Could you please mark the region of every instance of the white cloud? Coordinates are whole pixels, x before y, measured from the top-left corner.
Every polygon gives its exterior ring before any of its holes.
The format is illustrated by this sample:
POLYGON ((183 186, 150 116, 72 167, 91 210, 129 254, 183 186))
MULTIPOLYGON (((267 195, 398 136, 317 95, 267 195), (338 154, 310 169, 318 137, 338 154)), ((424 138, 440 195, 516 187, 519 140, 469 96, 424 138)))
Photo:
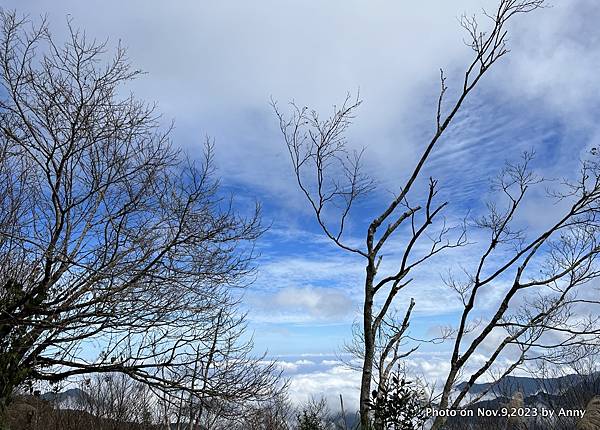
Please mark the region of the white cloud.
POLYGON ((354 315, 355 307, 349 295, 343 291, 331 288, 309 287, 286 287, 274 293, 266 293, 258 292, 248 295, 246 303, 252 306, 253 312, 250 316, 253 321, 298 323, 309 322, 333 322, 348 321, 354 315))
POLYGON ((297 404, 305 402, 313 396, 322 396, 326 398, 331 409, 335 410, 339 408, 339 394, 343 395, 344 403, 346 410, 357 410, 360 390, 360 373, 350 369, 343 365, 339 365, 327 369, 309 373, 293 375, 290 379, 289 394, 292 401, 297 404))
POLYGON ((344 317, 352 312, 352 302, 349 297, 340 291, 321 288, 288 288, 278 292, 272 297, 272 306, 294 309, 301 312, 305 312, 314 317, 320 317, 324 319, 344 317))
MULTIPOLYGON (((65 33, 64 17, 67 13, 92 36, 124 40, 133 63, 148 72, 148 76, 135 84, 136 91, 142 97, 158 101, 166 119, 177 118, 176 143, 192 149, 206 132, 216 137, 220 165, 228 180, 234 179, 271 191, 273 196, 295 196, 287 158, 268 101, 271 94, 283 103, 299 97, 299 102, 327 111, 349 91, 360 89, 365 101, 352 132, 357 146, 369 145, 369 158, 375 167, 382 167, 381 179, 396 178, 415 157, 415 149, 422 146, 423 130, 431 130, 440 66, 450 70, 460 69, 472 53, 462 42, 463 33, 456 19, 462 12, 478 12, 482 6, 495 4, 490 0, 466 0, 438 3, 433 8, 430 2, 403 4, 380 0, 366 4, 356 0, 323 2, 319 1, 209 2, 180 1, 175 5, 159 2, 81 2, 66 0, 53 2, 51 9, 42 1, 21 2, 8 0, 6 7, 15 7, 34 16, 48 11, 55 35, 65 33)), ((294 204, 298 199, 283 199, 294 204)))
MULTIPOLYGON (((464 0, 432 4, 428 1, 403 4, 380 0, 367 5, 359 1, 319 1, 209 2, 179 1, 176 6, 162 2, 128 1, 81 2, 70 0, 53 1, 51 8, 41 0, 25 2, 7 0, 4 4, 35 16, 48 12, 54 34, 65 34, 64 19, 67 13, 93 37, 123 39, 133 63, 150 73, 134 85, 140 97, 158 101, 166 119, 176 118, 175 143, 193 149, 205 134, 216 136, 220 168, 227 181, 240 182, 295 209, 306 208, 297 194, 284 148, 267 101, 272 94, 283 103, 291 99, 327 111, 348 92, 360 88, 365 102, 352 130, 353 146, 368 146, 367 161, 384 187, 394 191, 432 130, 439 66, 448 70, 450 90, 458 88, 459 74, 472 54, 462 42, 464 35, 456 19, 462 12, 477 13, 496 4, 491 0, 464 0)), ((572 127, 594 124, 598 84, 595 73, 600 63, 600 45, 594 28, 599 12, 595 0, 561 2, 531 15, 518 17, 511 29, 511 52, 481 84, 490 91, 473 95, 482 101, 470 107, 452 130, 453 134, 436 153, 453 174, 461 174, 475 159, 479 178, 489 175, 508 145, 514 154, 515 142, 498 143, 496 139, 508 130, 524 127, 514 115, 504 116, 490 97, 505 94, 503 103, 525 111, 539 110, 568 119, 572 127)), ((474 193, 478 184, 470 180, 445 184, 455 191, 474 193)), ((572 144, 565 144, 565 160, 572 156, 572 144)))
POLYGON ((295 362, 295 364, 300 365, 315 365, 315 362, 314 362, 310 360, 303 359, 295 362))

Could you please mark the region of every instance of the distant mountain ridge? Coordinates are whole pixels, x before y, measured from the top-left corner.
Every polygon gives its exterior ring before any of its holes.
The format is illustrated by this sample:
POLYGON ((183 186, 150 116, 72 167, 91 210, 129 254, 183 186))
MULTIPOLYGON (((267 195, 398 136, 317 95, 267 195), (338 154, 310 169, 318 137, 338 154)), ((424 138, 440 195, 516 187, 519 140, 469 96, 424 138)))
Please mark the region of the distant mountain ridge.
MULTIPOLYGON (((481 400, 464 408, 473 411, 473 415, 451 417, 446 425, 449 430, 455 430, 497 428, 499 420, 508 425, 508 419, 492 415, 488 416, 479 415, 479 411, 498 411, 510 405, 517 408, 516 413, 525 412, 522 417, 515 419, 529 430, 574 430, 578 417, 559 417, 558 413, 562 410, 572 411, 576 410, 580 411, 585 409, 589 401, 596 396, 600 395, 600 371, 587 375, 580 375, 574 374, 553 378, 541 379, 537 378, 508 376, 494 383, 475 384, 471 391, 473 395, 481 394, 489 389, 489 393, 481 400), (519 392, 523 394, 522 402, 514 403, 514 395, 519 392), (543 411, 552 411, 553 415, 545 415, 543 411)), ((465 384, 460 384, 457 388, 463 388, 465 384)))
MULTIPOLYGON (((477 383, 472 386, 469 392, 474 395, 480 394, 487 391, 491 394, 497 396, 511 397, 515 392, 520 391, 526 398, 541 392, 549 394, 557 394, 570 387, 576 386, 584 382, 588 382, 600 378, 600 372, 595 372, 589 375, 570 374, 554 378, 540 378, 513 376, 507 376, 495 382, 489 383, 477 383)), ((466 381, 457 385, 457 390, 461 390, 465 387, 466 381)))
POLYGON ((78 388, 72 388, 65 391, 59 392, 46 392, 40 396, 41 399, 55 404, 74 404, 89 396, 85 391, 78 388))

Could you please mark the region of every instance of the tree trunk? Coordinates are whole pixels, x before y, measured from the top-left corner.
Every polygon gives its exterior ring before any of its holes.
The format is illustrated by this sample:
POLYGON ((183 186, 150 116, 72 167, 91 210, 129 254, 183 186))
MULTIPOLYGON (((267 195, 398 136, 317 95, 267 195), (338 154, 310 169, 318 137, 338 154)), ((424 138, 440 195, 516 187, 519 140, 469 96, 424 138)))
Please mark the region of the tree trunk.
POLYGON ((370 428, 369 417, 370 402, 371 386, 375 343, 375 337, 373 331, 372 317, 373 297, 372 285, 373 281, 373 264, 367 265, 367 273, 365 285, 365 298, 363 312, 364 351, 364 359, 361 380, 361 387, 359 408, 360 414, 361 430, 366 430, 370 428))
POLYGON ((16 352, 12 352, 0 351, 0 430, 8 430, 8 424, 7 409, 11 401, 15 389, 25 382, 30 375, 31 369, 24 366, 20 367, 19 363, 22 357, 21 351, 27 350, 29 346, 21 338, 19 343, 12 338, 13 343, 19 346, 20 351, 16 352))
MULTIPOLYGON (((7 409, 9 402, 10 402, 9 397, 4 395, 5 394, 0 394, 0 430, 9 430, 8 422, 7 409)), ((5 387, 2 387, 2 391, 4 391, 3 388, 5 387)))
POLYGON ((365 430, 369 429, 369 419, 368 415, 369 409, 371 385, 373 356, 374 356, 373 345, 369 345, 367 341, 367 330, 365 330, 365 356, 362 373, 361 382, 360 405, 361 430, 365 430))
POLYGON ((439 430, 446 422, 447 418, 445 417, 436 417, 435 421, 434 421, 430 430, 439 430))
MULTIPOLYGON (((441 400, 439 406, 440 410, 446 410, 449 405, 449 398, 452 386, 455 380, 458 373, 458 370, 456 366, 453 361, 452 367, 450 371, 443 389, 442 394, 441 400)), ((437 416, 432 424, 431 430, 440 430, 447 420, 447 416, 437 416)))

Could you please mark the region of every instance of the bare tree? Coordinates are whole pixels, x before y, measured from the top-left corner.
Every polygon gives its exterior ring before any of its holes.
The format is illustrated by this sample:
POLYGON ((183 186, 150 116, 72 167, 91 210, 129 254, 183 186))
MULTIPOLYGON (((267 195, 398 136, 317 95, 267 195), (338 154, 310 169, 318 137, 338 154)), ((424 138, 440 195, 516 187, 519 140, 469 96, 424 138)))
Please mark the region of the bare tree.
MULTIPOLYGON (((509 374, 526 361, 541 360, 556 362, 565 359, 565 350, 572 346, 598 345, 598 317, 585 318, 578 306, 584 303, 589 306, 599 302, 593 296, 583 299, 578 298, 578 289, 600 275, 595 263, 600 249, 598 242, 600 232, 598 222, 600 198, 600 167, 595 160, 584 162, 578 183, 565 182, 564 192, 553 194, 560 199, 568 199, 571 204, 555 223, 543 229, 536 235, 529 235, 513 226, 516 212, 530 187, 540 180, 526 168, 531 156, 525 154, 523 163, 508 166, 498 180, 499 190, 508 198, 505 210, 490 205, 490 214, 478 220, 478 226, 489 232, 489 241, 474 268, 461 283, 451 279, 448 283, 459 295, 464 306, 454 338, 454 345, 450 363, 451 367, 441 395, 440 408, 458 408, 477 379, 496 367, 498 379, 509 374), (489 317, 478 321, 477 328, 468 336, 466 332, 476 300, 483 288, 499 283, 501 279, 510 279, 510 284, 489 317), (481 350, 484 340, 492 351, 484 364, 470 367, 473 354, 481 350), (496 360, 512 346, 511 362, 497 367, 496 360), (499 249, 513 249, 509 258, 494 258, 499 249), (452 391, 459 377, 467 380, 452 398, 452 391), (522 300, 521 306, 513 305, 517 296, 522 300)), ((439 428, 444 420, 438 420, 433 428, 439 428)))
POLYGON ((293 418, 293 408, 289 401, 285 396, 280 394, 265 402, 254 404, 247 404, 242 413, 238 414, 237 418, 231 418, 224 429, 247 430, 291 430, 290 424, 293 418))
POLYGON ((157 393, 164 412, 164 422, 170 426, 174 422, 175 428, 184 430, 228 428, 222 423, 229 423, 240 416, 240 412, 246 409, 255 409, 258 403, 273 402, 283 396, 287 386, 285 382, 278 379, 282 371, 274 369, 275 363, 266 361, 264 356, 253 357, 253 341, 241 341, 246 329, 244 317, 226 309, 221 309, 217 315, 211 329, 211 333, 194 346, 195 359, 192 363, 165 370, 163 376, 167 379, 185 381, 186 389, 167 393, 157 393))
POLYGON ((0 22, 0 413, 4 409, 15 387, 30 379, 52 381, 90 373, 121 373, 161 391, 184 390, 202 398, 238 395, 247 399, 261 400, 269 397, 277 377, 272 365, 249 359, 248 345, 239 337, 241 320, 233 316, 236 300, 229 287, 243 287, 253 270, 253 243, 261 233, 259 206, 248 216, 239 216, 229 199, 223 197, 214 175, 212 143, 206 143, 203 159, 193 163, 170 145, 169 130, 163 130, 154 108, 125 93, 123 86, 141 73, 130 67, 124 49, 119 46, 111 60, 105 58, 106 44, 93 41, 70 25, 65 45, 56 44, 44 22, 37 26, 11 12, 1 11, 0 22), (210 361, 211 384, 193 385, 186 370, 200 361, 210 361), (228 350, 203 349, 212 342, 230 342, 228 350))
POLYGON ((98 420, 96 427, 102 426, 108 430, 120 430, 130 427, 134 429, 153 426, 156 417, 155 400, 148 386, 132 379, 128 375, 121 373, 108 373, 104 374, 97 374, 82 381, 80 395, 75 401, 74 405, 79 411, 88 412, 98 420))
MULTIPOLYGON (((597 255, 599 184, 597 162, 584 162, 579 181, 566 183, 551 196, 573 204, 558 222, 532 238, 514 226, 515 215, 528 190, 541 182, 529 169, 530 153, 525 155, 522 163, 507 166, 497 184, 497 190, 507 203, 506 209, 491 204, 487 216, 454 229, 447 226, 442 215, 449 202, 438 202, 438 180, 430 178, 425 196, 415 196, 425 165, 469 95, 492 66, 507 53, 507 23, 516 16, 543 7, 544 0, 500 0, 494 13, 483 12, 491 27, 483 31, 475 17, 463 16, 461 23, 468 35, 474 58, 467 67, 457 97, 448 101, 446 78, 442 72, 433 134, 404 184, 390 203, 367 226, 364 246, 350 241, 344 235, 349 215, 357 200, 372 190, 374 183, 361 170, 361 154, 347 150, 345 134, 353 119, 361 100, 349 98, 324 121, 315 111, 292 104, 292 115, 286 116, 273 104, 289 152, 298 186, 308 200, 325 235, 340 248, 366 260, 362 325, 358 340, 361 346, 362 370, 360 408, 362 428, 369 428, 369 398, 373 379, 381 388, 394 363, 411 353, 413 349, 399 350, 407 334, 414 302, 404 306, 404 316, 395 317, 393 310, 400 307, 395 301, 398 293, 409 285, 416 267, 425 264, 434 256, 450 249, 468 245, 466 237, 467 227, 489 231, 489 243, 472 271, 467 270, 466 280, 449 276, 446 283, 460 296, 464 309, 456 327, 451 327, 440 337, 454 341, 450 371, 439 397, 439 408, 460 408, 473 383, 492 369, 499 356, 511 345, 520 351, 516 360, 501 370, 500 375, 511 373, 525 360, 573 342, 587 342, 596 332, 594 320, 572 325, 573 307, 579 302, 574 294, 575 289, 598 275, 593 263, 597 255), (513 283, 487 321, 473 317, 476 299, 483 289, 511 276, 513 283), (401 236, 403 247, 396 269, 390 273, 380 273, 382 260, 391 238, 401 236), (490 342, 498 332, 505 333, 484 365, 471 369, 472 358, 485 341, 490 342), (567 340, 548 342, 549 332, 566 334, 567 340), (497 258, 499 248, 513 252, 507 260, 497 258), (455 397, 450 396, 462 377, 467 381, 455 397), (520 307, 514 305, 515 297, 524 297, 527 304, 520 307), (425 253, 421 251, 426 240, 430 244, 425 253)), ((433 422, 433 429, 438 429, 446 422, 443 416, 433 422)))

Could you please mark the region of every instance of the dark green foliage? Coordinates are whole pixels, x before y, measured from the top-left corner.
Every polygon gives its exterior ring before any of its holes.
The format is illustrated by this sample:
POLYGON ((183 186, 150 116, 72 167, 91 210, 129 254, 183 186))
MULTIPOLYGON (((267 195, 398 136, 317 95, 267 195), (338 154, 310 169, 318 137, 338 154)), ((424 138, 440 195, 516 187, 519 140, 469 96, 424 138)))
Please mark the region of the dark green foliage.
POLYGON ((316 399, 314 398, 304 404, 297 415, 297 423, 295 427, 296 430, 327 430, 333 428, 334 426, 331 413, 328 407, 326 400, 324 398, 316 399))
POLYGON ((320 419, 314 411, 303 410, 298 416, 298 425, 297 430, 323 430, 326 428, 322 424, 320 419))
POLYGON ((378 430, 415 430, 421 428, 425 420, 425 410, 422 391, 415 387, 413 382, 395 376, 391 378, 391 383, 387 389, 372 393, 373 398, 371 403, 371 407, 374 413, 374 428, 378 430))

